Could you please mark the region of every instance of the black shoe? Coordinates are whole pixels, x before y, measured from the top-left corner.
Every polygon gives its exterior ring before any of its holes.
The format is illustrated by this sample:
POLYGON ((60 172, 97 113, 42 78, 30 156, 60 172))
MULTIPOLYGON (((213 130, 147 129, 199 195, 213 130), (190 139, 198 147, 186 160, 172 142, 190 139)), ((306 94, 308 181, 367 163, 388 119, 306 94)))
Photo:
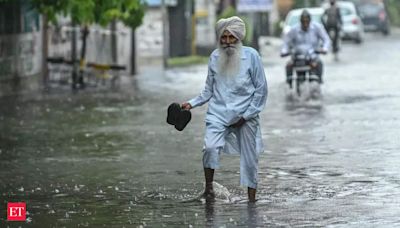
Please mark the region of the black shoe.
POLYGON ((175 127, 178 131, 182 131, 187 125, 190 122, 191 118, 191 113, 189 110, 185 110, 181 108, 181 106, 177 103, 171 103, 173 104, 169 105, 167 115, 167 123, 171 125, 174 125, 175 127))

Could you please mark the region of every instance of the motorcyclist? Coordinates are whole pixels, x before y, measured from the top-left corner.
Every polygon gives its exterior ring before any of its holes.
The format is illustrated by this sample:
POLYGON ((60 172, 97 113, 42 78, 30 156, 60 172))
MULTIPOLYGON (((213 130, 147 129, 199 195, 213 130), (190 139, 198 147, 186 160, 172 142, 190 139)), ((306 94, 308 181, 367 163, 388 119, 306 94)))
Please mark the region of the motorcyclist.
POLYGON ((336 0, 330 0, 330 7, 326 9, 322 17, 322 21, 328 34, 331 34, 332 31, 334 36, 330 37, 332 39, 333 53, 338 53, 339 49, 338 41, 340 37, 339 36, 342 25, 342 20, 340 10, 336 3, 336 0))
MULTIPOLYGON (((295 50, 306 50, 310 57, 310 64, 312 73, 318 76, 320 84, 322 82, 323 64, 318 56, 319 53, 323 54, 327 53, 330 47, 330 39, 327 33, 323 27, 319 24, 315 23, 311 21, 311 16, 307 10, 303 10, 300 17, 300 24, 295 26, 286 34, 281 51, 281 56, 284 57, 289 55, 295 50), (321 40, 322 42, 322 48, 321 45, 321 40)), ((290 59, 286 66, 286 70, 287 82, 290 88, 292 88, 293 63, 293 59, 290 59)))

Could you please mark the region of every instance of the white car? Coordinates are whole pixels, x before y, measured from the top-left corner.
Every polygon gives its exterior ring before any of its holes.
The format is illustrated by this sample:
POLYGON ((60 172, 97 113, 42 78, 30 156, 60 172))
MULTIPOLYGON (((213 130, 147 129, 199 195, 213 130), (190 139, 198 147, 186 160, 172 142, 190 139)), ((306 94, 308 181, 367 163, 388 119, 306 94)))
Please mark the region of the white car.
POLYGON ((287 15, 282 27, 282 37, 284 37, 290 30, 292 28, 298 24, 300 23, 300 17, 303 10, 307 10, 311 16, 311 21, 313 21, 317 23, 322 24, 322 20, 321 19, 324 12, 324 9, 319 7, 314 7, 316 8, 300 8, 291 10, 287 15))
MULTIPOLYGON (((349 39, 353 40, 357 43, 361 43, 363 41, 364 31, 364 26, 362 21, 360 17, 357 12, 356 8, 353 2, 341 1, 337 1, 336 3, 339 8, 341 15, 343 24, 342 26, 341 37, 344 39, 349 39)), ((330 6, 329 3, 330 2, 326 2, 322 4, 322 8, 326 9, 330 6)))

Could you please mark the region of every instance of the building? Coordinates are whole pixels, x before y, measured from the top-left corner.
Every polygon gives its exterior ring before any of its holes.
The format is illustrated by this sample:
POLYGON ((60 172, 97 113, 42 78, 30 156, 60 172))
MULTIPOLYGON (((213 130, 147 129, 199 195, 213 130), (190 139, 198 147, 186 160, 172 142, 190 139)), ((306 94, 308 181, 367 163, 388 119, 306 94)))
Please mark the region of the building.
POLYGON ((18 0, 16 1, 10 1, 6 3, 0 1, 0 96, 11 94, 17 91, 22 92, 32 90, 38 88, 42 80, 41 76, 42 62, 42 26, 40 20, 39 14, 32 9, 27 1, 18 0))

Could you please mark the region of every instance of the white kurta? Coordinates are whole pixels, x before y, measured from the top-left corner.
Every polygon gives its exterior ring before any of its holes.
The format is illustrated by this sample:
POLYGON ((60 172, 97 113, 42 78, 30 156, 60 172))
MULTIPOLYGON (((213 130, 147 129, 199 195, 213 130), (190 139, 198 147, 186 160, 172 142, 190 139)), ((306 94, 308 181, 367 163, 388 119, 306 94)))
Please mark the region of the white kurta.
POLYGON ((204 167, 214 169, 219 167, 219 155, 220 151, 230 154, 240 154, 241 158, 240 166, 241 174, 241 184, 253 188, 257 188, 257 178, 258 156, 263 150, 263 146, 258 114, 262 111, 265 105, 267 97, 267 83, 261 59, 257 51, 249 47, 243 47, 242 49, 239 74, 235 77, 230 77, 222 76, 217 73, 217 63, 219 56, 218 49, 211 54, 208 69, 208 73, 205 87, 201 94, 189 101, 193 108, 204 104, 209 101, 208 108, 205 120, 206 124, 206 129, 203 162, 204 167), (246 120, 245 124, 240 128, 228 127, 237 122, 242 117, 246 120))
MULTIPOLYGON (((247 120, 258 117, 258 115, 263 109, 265 105, 267 97, 267 83, 261 59, 257 51, 250 47, 243 46, 242 49, 240 70, 238 75, 234 78, 218 75, 217 70, 217 63, 219 55, 218 49, 211 54, 208 69, 208 73, 205 87, 200 95, 190 100, 189 102, 193 108, 202 105, 208 101, 208 109, 205 120, 208 125, 215 125, 215 127, 223 126, 227 127, 237 122, 242 117, 247 120)), ((227 135, 227 141, 230 145, 224 147, 224 152, 232 154, 236 153, 239 154, 237 140, 236 136, 227 135)), ((259 153, 263 151, 261 135, 259 124, 257 124, 257 152, 259 153)))

